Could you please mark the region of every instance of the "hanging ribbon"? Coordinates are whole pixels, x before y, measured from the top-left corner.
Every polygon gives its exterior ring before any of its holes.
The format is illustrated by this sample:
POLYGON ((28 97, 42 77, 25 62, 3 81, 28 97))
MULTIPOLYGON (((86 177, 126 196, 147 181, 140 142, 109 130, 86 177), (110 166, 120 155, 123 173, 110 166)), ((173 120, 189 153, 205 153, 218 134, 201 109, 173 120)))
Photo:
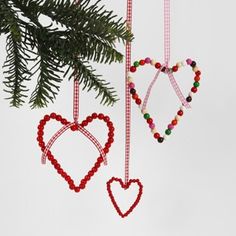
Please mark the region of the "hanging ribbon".
MULTIPOLYGON (((170 0, 164 0, 164 63, 160 69, 157 72, 150 84, 147 90, 142 108, 142 110, 145 110, 151 93, 153 87, 157 80, 159 76, 161 71, 166 68, 169 68, 170 56, 170 29, 170 0)), ((171 84, 176 94, 183 105, 187 108, 192 108, 186 100, 179 86, 176 81, 172 72, 169 69, 165 70, 169 78, 171 84)))

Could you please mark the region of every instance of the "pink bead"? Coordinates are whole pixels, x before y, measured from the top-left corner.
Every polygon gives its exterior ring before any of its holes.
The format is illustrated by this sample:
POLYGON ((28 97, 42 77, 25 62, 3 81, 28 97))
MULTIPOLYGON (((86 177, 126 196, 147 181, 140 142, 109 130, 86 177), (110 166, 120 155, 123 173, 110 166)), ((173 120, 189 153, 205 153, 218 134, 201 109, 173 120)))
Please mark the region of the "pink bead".
POLYGON ((129 82, 129 87, 130 89, 135 88, 135 84, 131 82, 130 84, 129 82))
POLYGON ((148 56, 145 60, 145 61, 146 64, 150 64, 151 62, 151 60, 148 56))
POLYGON ((168 125, 168 129, 173 130, 174 129, 174 125, 170 124, 168 125))
POLYGON ((187 59, 186 61, 188 65, 191 65, 192 61, 191 59, 187 59))
POLYGON ((156 124, 153 123, 149 124, 149 127, 152 129, 156 128, 155 127, 155 125, 156 124))

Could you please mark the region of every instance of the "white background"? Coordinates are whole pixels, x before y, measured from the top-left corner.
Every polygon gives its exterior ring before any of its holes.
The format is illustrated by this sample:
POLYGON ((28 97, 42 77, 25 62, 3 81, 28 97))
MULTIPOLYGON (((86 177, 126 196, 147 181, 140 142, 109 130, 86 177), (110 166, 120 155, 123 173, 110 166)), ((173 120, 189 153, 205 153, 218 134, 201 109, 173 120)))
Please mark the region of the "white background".
MULTIPOLYGON (((81 98, 81 120, 94 111, 103 112, 110 115, 116 127, 115 142, 108 156, 109 160, 108 168, 103 166, 87 186, 86 190, 78 194, 69 190, 67 185, 48 162, 45 167, 40 164, 41 153, 36 141, 37 124, 43 115, 54 111, 70 119, 72 118, 72 83, 67 81, 62 82, 60 93, 55 103, 49 105, 48 109, 32 110, 26 105, 20 109, 10 108, 1 82, 0 87, 1 114, 0 119, 1 128, 0 201, 0 235, 9 236, 53 235, 62 236, 70 235, 99 236, 119 235, 154 236, 223 236, 235 236, 236 204, 236 189, 235 122, 236 118, 235 105, 236 98, 235 61, 236 43, 235 24, 235 0, 219 1, 179 0, 172 2, 172 53, 171 64, 189 57, 195 59, 203 72, 200 91, 194 98, 192 104, 193 109, 187 112, 167 142, 161 145, 155 142, 136 105, 132 104, 132 141, 130 174, 132 178, 139 178, 144 186, 144 193, 140 203, 132 214, 127 219, 121 219, 114 210, 106 191, 106 182, 113 176, 124 178, 124 64, 107 66, 97 65, 98 72, 111 82, 116 89, 121 99, 113 108, 107 108, 99 105, 99 101, 94 99, 95 93, 84 94, 81 98)), ((148 1, 134 1, 134 14, 133 31, 135 35, 132 54, 133 60, 149 57, 163 61, 163 1, 146 0, 148 1)), ((78 181, 86 172, 98 155, 96 150, 79 134, 66 133, 55 145, 52 150, 68 172, 78 181)), ((150 112, 163 131, 175 113, 179 103, 167 79, 163 75, 154 90, 150 102, 150 112)), ((137 85, 140 95, 144 95, 146 87, 154 74, 154 70, 144 68, 137 73, 137 85)), ((125 16, 126 0, 113 1, 103 0, 108 9, 113 9, 119 16, 125 16)), ((97 122, 88 129, 103 143, 107 134, 102 125, 97 122)), ((188 89, 192 82, 192 73, 179 72, 176 77, 182 86, 188 89)), ((0 63, 3 64, 5 57, 5 40, 2 36, 0 43, 1 50, 0 63)), ((123 196, 120 191, 116 191, 117 200, 129 201, 129 193, 123 196)), ((54 133, 59 126, 52 125, 47 128, 47 138, 54 133)), ((32 81, 29 85, 33 89, 36 81, 32 81)), ((124 48, 121 44, 119 48, 124 52, 124 48)), ((2 69, 0 74, 3 81, 2 69)))

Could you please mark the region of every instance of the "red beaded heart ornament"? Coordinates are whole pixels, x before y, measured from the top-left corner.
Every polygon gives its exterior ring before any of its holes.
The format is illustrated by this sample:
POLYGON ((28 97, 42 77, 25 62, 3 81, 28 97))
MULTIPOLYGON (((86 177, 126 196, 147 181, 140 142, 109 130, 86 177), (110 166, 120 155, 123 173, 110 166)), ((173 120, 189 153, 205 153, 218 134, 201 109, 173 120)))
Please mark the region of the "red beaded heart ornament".
POLYGON ((123 218, 128 216, 133 210, 136 207, 140 200, 143 192, 143 186, 140 181, 139 179, 130 179, 127 184, 123 183, 122 179, 113 177, 107 183, 107 189, 108 193, 113 205, 115 208, 118 214, 123 218), (122 212, 116 201, 112 191, 111 188, 111 184, 114 182, 118 182, 120 185, 122 189, 126 190, 133 184, 137 184, 139 188, 139 190, 136 198, 134 202, 130 207, 125 213, 122 212))
MULTIPOLYGON (((94 113, 79 124, 68 122, 64 117, 63 119, 61 115, 54 114, 56 113, 52 113, 49 115, 45 115, 43 119, 40 122, 38 126, 37 140, 42 152, 44 152, 46 148, 43 136, 44 134, 44 129, 46 124, 52 119, 53 119, 59 122, 63 125, 66 126, 71 125, 70 127, 71 131, 80 131, 81 133, 80 129, 84 129, 87 125, 97 119, 101 120, 105 122, 108 128, 108 138, 106 143, 103 149, 104 153, 107 154, 114 140, 113 138, 114 136, 114 127, 112 122, 111 122, 109 117, 104 115, 101 112, 100 114, 94 113)), ((65 180, 68 184, 70 189, 76 191, 74 192, 78 192, 86 187, 86 185, 88 182, 94 175, 97 172, 101 165, 104 160, 102 156, 100 155, 93 166, 83 178, 80 182, 81 183, 77 186, 74 181, 61 166, 58 162, 53 155, 49 149, 46 154, 48 158, 48 159, 57 171, 57 173, 61 175, 65 180)))
MULTIPOLYGON (((193 94, 197 93, 200 82, 199 84, 201 72, 198 68, 196 62, 191 60, 192 59, 187 59, 185 63, 185 61, 177 63, 176 65, 171 68, 167 68, 167 67, 161 65, 160 63, 150 59, 151 58, 147 58, 144 60, 142 60, 134 62, 133 66, 130 67, 130 72, 127 78, 128 80, 131 97, 141 109, 143 103, 138 94, 136 88, 135 90, 135 85, 131 76, 131 73, 135 73, 136 72, 138 67, 143 66, 148 64, 153 66, 157 69, 164 73, 168 74, 177 72, 180 68, 186 65, 188 65, 193 68, 192 69, 194 73, 194 81, 193 86, 190 91, 188 96, 187 96, 186 100, 189 104, 192 100, 192 98, 193 94)), ((142 108, 141 111, 149 127, 150 128, 154 138, 158 140, 159 143, 163 143, 164 139, 165 141, 171 133, 174 128, 178 123, 181 117, 183 116, 185 108, 182 104, 181 106, 173 120, 170 123, 165 131, 165 134, 161 136, 159 132, 157 130, 153 119, 150 114, 146 109, 142 110, 142 108)))

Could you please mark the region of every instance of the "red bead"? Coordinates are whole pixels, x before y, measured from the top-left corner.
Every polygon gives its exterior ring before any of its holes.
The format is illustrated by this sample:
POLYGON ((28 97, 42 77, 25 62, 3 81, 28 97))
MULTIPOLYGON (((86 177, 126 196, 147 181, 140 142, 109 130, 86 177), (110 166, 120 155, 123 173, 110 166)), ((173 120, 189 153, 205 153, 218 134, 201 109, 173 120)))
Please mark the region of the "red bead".
POLYGON ((109 116, 105 116, 104 119, 105 122, 109 122, 110 121, 110 117, 109 116))
POLYGON ((51 118, 55 119, 56 117, 56 113, 51 113, 50 116, 51 118))
POLYGON ((65 119, 62 119, 61 122, 63 125, 67 125, 68 123, 69 122, 65 119))
POLYGON ((64 179, 67 175, 66 172, 63 171, 61 174, 64 179))
POLYGON ((50 162, 53 158, 53 156, 52 155, 48 155, 48 159, 50 162))
POLYGON ((84 120, 81 125, 83 126, 83 127, 88 125, 88 122, 84 120))
POLYGON ((104 117, 104 116, 101 112, 98 116, 98 117, 101 121, 104 117))
POLYGON ((114 128, 113 124, 110 120, 108 123, 107 121, 107 125, 110 129, 111 128, 113 127, 114 128))
POLYGON ((71 129, 73 131, 79 130, 78 129, 78 125, 76 124, 72 126, 71 129))
POLYGON ((106 148, 110 148, 111 147, 111 143, 107 142, 105 145, 106 148))
POLYGON ((75 187, 75 189, 74 189, 77 194, 80 190, 80 188, 79 187, 75 187))
POLYGON ((93 120, 94 119, 90 116, 89 116, 85 119, 89 122, 92 122, 93 120))
POLYGON ((58 168, 57 171, 57 173, 61 175, 63 170, 60 168, 58 168))
POLYGON ((84 189, 85 188, 85 184, 80 184, 80 189, 84 189))
POLYGON ((69 188, 72 190, 74 190, 75 186, 73 185, 69 185, 69 188))
POLYGON ((42 120, 40 121, 40 125, 44 126, 46 123, 46 121, 42 120))
POLYGON ((161 136, 160 135, 159 133, 155 133, 154 136, 155 139, 157 139, 161 136))
POLYGON ((94 174, 94 172, 93 171, 89 171, 88 174, 91 178, 94 174))
POLYGON ((103 156, 102 158, 101 156, 97 158, 97 161, 101 163, 102 161, 103 163, 103 156))
POLYGON ((172 125, 175 125, 173 126, 177 125, 178 122, 175 118, 173 121, 172 119, 172 123, 171 121, 172 125))
POLYGON ((198 76, 202 75, 201 74, 201 71, 197 71, 194 73, 198 76))
POLYGON ((130 72, 134 73, 135 71, 136 73, 136 67, 135 66, 131 66, 130 68, 130 72))
POLYGON ((196 81, 194 82, 199 82, 200 81, 200 77, 199 76, 195 76, 194 80, 196 81))
POLYGON ((94 167, 92 169, 93 173, 97 172, 98 168, 94 167))
POLYGON ((109 143, 113 143, 114 141, 114 140, 111 136, 108 140, 109 143))
POLYGON ((109 127, 109 132, 114 132, 115 128, 113 127, 109 127))
POLYGON ((91 177, 89 174, 85 176, 85 180, 88 181, 92 178, 91 177))
POLYGON ((109 151, 109 149, 107 148, 105 148, 102 150, 106 153, 110 152, 109 151))
POLYGON ((61 115, 56 115, 56 119, 57 121, 61 121, 62 119, 61 115))
POLYGON ((45 133, 41 130, 40 130, 37 132, 38 136, 43 136, 44 134, 45 133))
POLYGON ((99 116, 98 115, 97 113, 93 113, 92 116, 93 119, 95 119, 99 116))
POLYGON ((161 68, 161 64, 157 62, 155 65, 155 68, 160 69, 161 68))
POLYGON ((194 93, 195 93, 199 90, 195 87, 192 87, 191 91, 194 93))
POLYGON ((132 97, 135 101, 138 97, 138 93, 137 95, 136 93, 132 95, 132 97))
POLYGON ((145 60, 140 60, 139 63, 141 66, 145 65, 145 60))
POLYGON ((184 115, 183 114, 183 111, 181 110, 180 110, 176 113, 180 116, 184 115))
POLYGON ((140 105, 142 102, 142 100, 138 98, 135 100, 135 101, 137 105, 140 105))
POLYGON ((95 164, 95 167, 98 168, 101 166, 101 163, 99 162, 95 164))
POLYGON ((44 126, 39 124, 37 128, 39 129, 37 130, 41 130, 45 127, 44 126))
POLYGON ((173 72, 177 72, 178 70, 178 66, 173 66, 172 69, 173 72))
POLYGON ((153 123, 153 119, 152 118, 148 118, 147 121, 148 124, 152 124, 153 123))
POLYGON ((44 118, 45 121, 49 121, 50 120, 50 116, 49 115, 45 115, 44 118))
POLYGON ((39 141, 39 146, 41 147, 45 147, 45 143, 43 141, 39 141))
POLYGON ((71 180, 71 178, 68 174, 66 177, 65 175, 65 179, 67 182, 71 180))

